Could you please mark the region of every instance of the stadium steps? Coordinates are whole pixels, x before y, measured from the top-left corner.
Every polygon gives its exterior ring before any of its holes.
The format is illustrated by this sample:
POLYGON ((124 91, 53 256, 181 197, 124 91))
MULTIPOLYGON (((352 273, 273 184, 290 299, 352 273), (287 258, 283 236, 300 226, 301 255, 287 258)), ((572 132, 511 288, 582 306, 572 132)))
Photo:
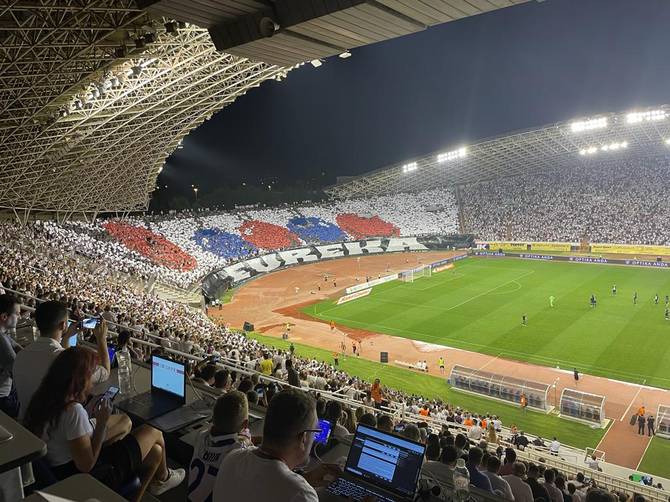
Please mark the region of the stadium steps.
POLYGON ((153 286, 152 293, 162 299, 199 307, 201 306, 202 298, 199 288, 192 288, 187 290, 156 281, 153 286))

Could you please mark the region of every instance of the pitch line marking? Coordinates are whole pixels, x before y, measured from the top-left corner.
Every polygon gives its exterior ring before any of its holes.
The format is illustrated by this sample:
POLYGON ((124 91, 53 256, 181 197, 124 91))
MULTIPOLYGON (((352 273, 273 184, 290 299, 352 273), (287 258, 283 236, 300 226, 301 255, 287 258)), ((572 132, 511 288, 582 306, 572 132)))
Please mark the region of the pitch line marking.
POLYGON ((648 449, 651 444, 652 440, 654 436, 652 436, 648 438, 648 442, 638 463, 635 470, 639 470, 640 466, 643 461, 648 449))
MULTIPOLYGON (((369 328, 381 328, 380 334, 384 334, 411 341, 421 341, 426 342, 426 339, 439 340, 454 341, 461 344, 481 348, 490 348, 490 346, 443 335, 432 335, 411 330, 389 327, 381 324, 357 321, 354 320, 331 316, 330 319, 337 321, 341 321, 343 325, 353 327, 359 326, 368 331, 373 331, 369 328), (419 340, 415 340, 403 335, 407 333, 417 335, 421 337, 419 340), (395 334, 389 332, 401 333, 395 334)), ((504 355, 511 355, 513 360, 520 363, 535 364, 534 361, 541 361, 541 365, 557 370, 551 366, 557 362, 562 364, 565 363, 569 366, 575 366, 574 362, 540 355, 515 351, 505 349, 499 354, 504 355), (516 356, 523 356, 520 360, 516 356)), ((606 377, 591 374, 591 370, 596 370, 638 379, 644 375, 591 365, 580 364, 576 366, 581 372, 602 378, 606 377)), ((656 376, 655 378, 661 380, 670 382, 670 378, 656 376)), ((469 351, 471 350, 448 346, 444 346, 448 348, 469 351)), ((635 384, 630 382, 615 381, 639 386, 641 384, 635 384)), ((486 352, 474 351, 486 355, 491 355, 486 352)), ((661 388, 652 388, 655 390, 668 390, 661 388)))
POLYGON ((501 354, 499 352, 499 354, 494 357, 493 357, 488 361, 476 370, 476 373, 478 373, 495 361, 499 358, 501 354))
POLYGON ((516 278, 501 284, 497 286, 479 294, 472 297, 458 304, 453 306, 444 310, 447 311, 452 310, 472 301, 480 297, 490 293, 508 284, 516 281, 536 272, 532 270, 516 278))
MULTIPOLYGON (((642 389, 642 387, 640 386, 625 411, 622 415, 619 421, 623 421, 624 419, 628 414, 631 407, 639 395, 642 389)), ((646 378, 645 380, 644 378, 642 386, 646 383, 646 378)))

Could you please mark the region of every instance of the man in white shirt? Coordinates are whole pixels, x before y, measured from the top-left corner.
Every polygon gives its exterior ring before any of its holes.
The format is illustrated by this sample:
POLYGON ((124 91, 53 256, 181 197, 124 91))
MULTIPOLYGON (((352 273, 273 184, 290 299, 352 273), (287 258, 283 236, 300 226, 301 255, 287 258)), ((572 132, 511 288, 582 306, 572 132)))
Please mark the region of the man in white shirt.
MULTIPOLYGON (((68 329, 68 310, 62 303, 54 301, 48 301, 38 305, 35 314, 35 321, 40 334, 36 341, 29 345, 17 355, 14 367, 14 375, 19 401, 21 405, 21 419, 26 411, 31 399, 51 365, 61 351, 68 348, 70 337, 76 333, 78 324, 74 322, 68 329)), ((92 381, 94 385, 108 380, 110 372, 110 361, 106 343, 107 325, 106 320, 102 319, 94 330, 99 364, 94 371, 92 381)), ((129 418, 125 415, 112 415, 107 424, 107 441, 112 442, 122 438, 130 432, 132 424, 129 418)))
POLYGON ((304 477, 292 471, 296 468, 306 464, 318 425, 315 403, 310 396, 296 389, 287 389, 275 395, 269 405, 264 423, 263 442, 259 448, 254 449, 250 448, 231 452, 223 461, 219 470, 214 487, 214 500, 245 501, 318 502, 317 493, 304 477))
POLYGON ((524 480, 526 473, 526 468, 524 464, 520 462, 515 462, 513 465, 513 474, 504 476, 502 477, 510 485, 515 502, 533 502, 534 500, 531 488, 524 480))
POLYGON ((505 500, 512 501, 514 500, 514 496, 508 482, 499 475, 499 470, 501 466, 501 462, 497 456, 492 455, 487 458, 486 471, 482 471, 489 479, 494 492, 500 497, 504 498, 505 500))
POLYGON ((194 447, 194 453, 190 464, 187 501, 192 502, 211 502, 215 481, 222 462, 229 453, 252 445, 248 436, 248 405, 246 395, 238 391, 231 391, 218 398, 213 410, 212 425, 208 430, 200 432, 196 439, 194 447))
POLYGON ((469 429, 468 434, 468 438, 477 441, 481 440, 483 432, 478 420, 476 418, 471 428, 469 429))
POLYGON ((561 444, 560 443, 557 439, 558 438, 554 437, 553 440, 550 445, 550 454, 556 456, 558 456, 561 444))

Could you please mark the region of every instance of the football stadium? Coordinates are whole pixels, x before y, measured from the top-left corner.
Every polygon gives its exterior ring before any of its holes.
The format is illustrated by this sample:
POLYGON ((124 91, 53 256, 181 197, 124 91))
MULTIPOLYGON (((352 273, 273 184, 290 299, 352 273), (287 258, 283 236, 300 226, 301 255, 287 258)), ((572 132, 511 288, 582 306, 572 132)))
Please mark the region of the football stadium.
MULTIPOLYGON (((246 204, 206 198, 215 187, 190 184, 173 174, 175 155, 203 156, 184 141, 233 105, 249 116, 250 98, 272 85, 289 88, 306 74, 333 66, 329 78, 342 85, 336 66, 360 53, 363 63, 383 59, 374 48, 386 44, 388 54, 401 54, 403 41, 423 32, 457 26, 484 27, 526 15, 540 23, 547 0, 377 0, 373 1, 139 0, 0 2, 0 344, 0 500, 205 501, 254 500, 313 501, 668 501, 670 478, 670 104, 637 105, 635 100, 542 125, 459 141, 348 175, 346 166, 312 198, 268 203, 242 181, 246 204), (189 194, 188 208, 168 191, 168 181, 189 194)), ((282 193, 279 159, 276 178, 261 178, 260 189, 282 193)), ((221 168, 211 185, 248 179, 221 168)), ((302 183, 286 174, 289 186, 302 183)))

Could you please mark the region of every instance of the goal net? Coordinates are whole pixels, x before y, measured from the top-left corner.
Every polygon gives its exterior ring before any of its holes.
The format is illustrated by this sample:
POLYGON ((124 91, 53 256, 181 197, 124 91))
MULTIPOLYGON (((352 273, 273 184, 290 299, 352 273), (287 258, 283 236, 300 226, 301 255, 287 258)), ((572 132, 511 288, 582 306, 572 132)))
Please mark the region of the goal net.
POLYGON ((430 265, 424 265, 411 270, 400 272, 398 277, 400 281, 405 282, 413 283, 415 279, 418 279, 424 277, 431 277, 432 273, 432 269, 430 265))

